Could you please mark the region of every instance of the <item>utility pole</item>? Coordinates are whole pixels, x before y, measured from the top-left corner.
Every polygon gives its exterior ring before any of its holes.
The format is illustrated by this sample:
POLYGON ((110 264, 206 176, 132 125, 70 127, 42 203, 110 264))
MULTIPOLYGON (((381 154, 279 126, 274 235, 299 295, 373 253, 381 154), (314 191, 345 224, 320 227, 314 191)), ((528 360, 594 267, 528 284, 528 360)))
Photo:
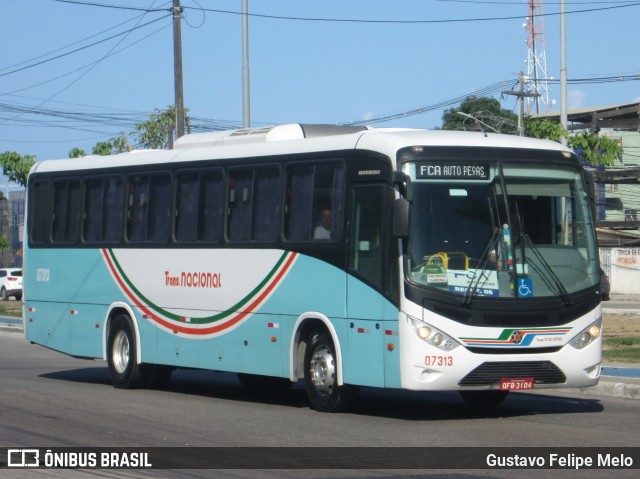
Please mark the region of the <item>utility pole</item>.
MULTIPOLYGON (((560 125, 566 130, 568 130, 567 90, 567 76, 566 53, 566 0, 561 0, 560 5, 560 35, 561 39, 560 52, 561 59, 560 74, 561 104, 560 125)), ((562 144, 566 146, 567 142, 567 138, 563 137, 561 138, 562 144)))
POLYGON ((184 127, 185 119, 184 111, 183 88, 182 61, 181 32, 181 18, 182 8, 180 5, 180 0, 173 0, 173 18, 174 50, 174 73, 175 95, 176 129, 176 139, 184 135, 184 127))
POLYGON ((519 91, 511 90, 502 92, 503 94, 510 95, 518 97, 519 104, 518 123, 519 136, 524 136, 524 99, 531 97, 538 97, 541 95, 536 92, 531 93, 524 90, 525 80, 525 76, 523 72, 520 72, 519 91))
POLYGON ((250 115, 250 93, 249 70, 249 56, 248 33, 248 0, 242 0, 242 37, 243 59, 243 128, 250 128, 251 124, 250 115))

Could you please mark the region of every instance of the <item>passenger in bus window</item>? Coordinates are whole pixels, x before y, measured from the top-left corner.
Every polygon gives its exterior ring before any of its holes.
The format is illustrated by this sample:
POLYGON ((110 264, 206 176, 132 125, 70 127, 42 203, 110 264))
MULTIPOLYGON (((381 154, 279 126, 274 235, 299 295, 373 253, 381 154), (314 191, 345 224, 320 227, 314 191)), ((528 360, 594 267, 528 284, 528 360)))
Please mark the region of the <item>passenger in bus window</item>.
POLYGON ((500 271, 502 270, 502 260, 497 253, 496 250, 493 250, 488 253, 487 262, 487 269, 490 269, 500 271))
POLYGON ((332 213, 330 209, 325 208, 320 211, 320 224, 314 228, 314 239, 323 240, 327 240, 331 239, 332 213))

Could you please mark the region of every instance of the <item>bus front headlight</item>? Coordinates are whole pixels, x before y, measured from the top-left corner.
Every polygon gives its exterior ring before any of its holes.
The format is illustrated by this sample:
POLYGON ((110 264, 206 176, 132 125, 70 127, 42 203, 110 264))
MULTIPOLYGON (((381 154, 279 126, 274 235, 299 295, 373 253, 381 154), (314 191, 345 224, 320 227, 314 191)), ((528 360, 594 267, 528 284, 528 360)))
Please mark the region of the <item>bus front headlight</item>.
POLYGON ((573 347, 577 349, 581 349, 585 347, 599 337, 601 333, 601 327, 602 321, 600 317, 596 321, 582 331, 571 340, 570 343, 573 347))
POLYGON ((459 346, 459 343, 452 338, 432 326, 427 324, 420 320, 409 316, 407 316, 409 323, 419 338, 432 345, 444 351, 449 351, 459 346))

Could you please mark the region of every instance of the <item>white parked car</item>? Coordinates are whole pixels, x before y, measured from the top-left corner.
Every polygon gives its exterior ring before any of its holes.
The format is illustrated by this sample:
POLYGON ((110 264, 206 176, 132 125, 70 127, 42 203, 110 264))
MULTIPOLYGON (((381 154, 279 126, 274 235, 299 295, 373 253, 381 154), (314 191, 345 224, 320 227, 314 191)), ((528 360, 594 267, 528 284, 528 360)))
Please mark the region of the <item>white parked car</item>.
POLYGON ((0 295, 3 301, 8 300, 12 295, 17 300, 22 300, 23 286, 22 269, 16 268, 2 268, 0 271, 0 295))

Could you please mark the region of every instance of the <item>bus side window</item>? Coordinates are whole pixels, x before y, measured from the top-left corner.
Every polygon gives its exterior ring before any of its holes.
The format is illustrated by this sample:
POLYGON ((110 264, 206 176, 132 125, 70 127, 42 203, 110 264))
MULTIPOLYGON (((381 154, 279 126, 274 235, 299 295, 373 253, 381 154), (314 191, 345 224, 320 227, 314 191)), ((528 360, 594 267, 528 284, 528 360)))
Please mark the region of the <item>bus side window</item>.
POLYGON ((52 227, 52 239, 53 243, 66 244, 71 244, 78 241, 80 229, 80 182, 77 180, 61 180, 54 182, 54 196, 52 227))
POLYGON ((198 239, 206 242, 215 243, 219 242, 222 236, 223 223, 224 219, 223 213, 224 209, 224 188, 223 175, 221 170, 217 170, 201 175, 199 206, 198 227, 198 239))
POLYGON ((253 228, 252 235, 252 240, 269 242, 276 240, 280 228, 280 211, 281 195, 280 172, 277 167, 256 169, 254 183, 254 192, 253 219, 252 224, 253 228))
POLYGON ((287 168, 287 205, 285 221, 285 238, 290 241, 307 241, 311 239, 313 198, 313 190, 314 168, 310 166, 299 166, 287 168))
POLYGON ((177 175, 177 193, 175 227, 174 234, 177 242, 197 242, 216 243, 220 241, 223 221, 224 191, 222 170, 201 170, 184 172, 177 175))
POLYGON ((251 237, 252 181, 252 171, 242 170, 244 171, 232 170, 229 175, 228 190, 229 210, 228 229, 227 233, 229 241, 249 241, 251 237))
POLYGON ((122 179, 118 177, 99 177, 85 180, 85 192, 82 237, 85 242, 92 243, 117 243, 122 239, 123 197, 122 179))
POLYGON ((171 181, 171 177, 165 173, 161 175, 153 175, 151 178, 149 204, 148 240, 155 242, 165 242, 169 239, 169 235, 171 222, 171 202, 172 196, 171 181))
POLYGON ((127 208, 127 240, 135 242, 145 241, 147 237, 146 233, 147 229, 147 212, 149 193, 148 176, 135 176, 129 178, 129 188, 127 208))
POLYGON ((177 198, 176 205, 175 236, 176 240, 182 242, 192 242, 197 240, 198 220, 198 199, 200 195, 199 190, 200 186, 199 175, 195 173, 179 174, 177 177, 177 198))
MULTIPOLYGON (((314 224, 314 228, 321 225, 323 218, 326 221, 327 212, 330 214, 330 221, 323 227, 329 230, 329 240, 334 241, 339 240, 342 236, 342 232, 344 201, 345 175, 342 163, 329 163, 327 164, 321 164, 316 167, 314 182, 314 204, 313 211, 317 213, 316 220, 314 224)), ((328 240, 324 237, 318 237, 317 240, 328 240)))
POLYGON ((127 240, 134 242, 167 242, 169 235, 171 219, 170 215, 171 209, 171 177, 167 174, 154 174, 156 175, 131 176, 129 182, 129 197, 127 207, 127 240))
POLYGON ((105 180, 105 204, 103 220, 102 235, 102 240, 108 243, 117 243, 121 241, 123 232, 124 198, 124 192, 123 181, 121 177, 114 177, 105 180))
POLYGON ((341 239, 343 216, 345 175, 343 164, 336 161, 329 161, 310 166, 305 164, 289 166, 287 170, 287 192, 285 218, 285 238, 289 241, 335 241, 341 239), (323 215, 331 218, 323 225, 323 215))
POLYGON ((28 229, 30 242, 33 244, 44 244, 49 241, 50 221, 51 189, 51 184, 47 181, 35 181, 30 189, 29 206, 29 220, 28 229))
POLYGON ((103 223, 105 194, 104 196, 104 179, 92 179, 85 182, 84 220, 83 225, 83 240, 91 243, 99 242, 102 238, 103 233, 102 229, 103 223))

